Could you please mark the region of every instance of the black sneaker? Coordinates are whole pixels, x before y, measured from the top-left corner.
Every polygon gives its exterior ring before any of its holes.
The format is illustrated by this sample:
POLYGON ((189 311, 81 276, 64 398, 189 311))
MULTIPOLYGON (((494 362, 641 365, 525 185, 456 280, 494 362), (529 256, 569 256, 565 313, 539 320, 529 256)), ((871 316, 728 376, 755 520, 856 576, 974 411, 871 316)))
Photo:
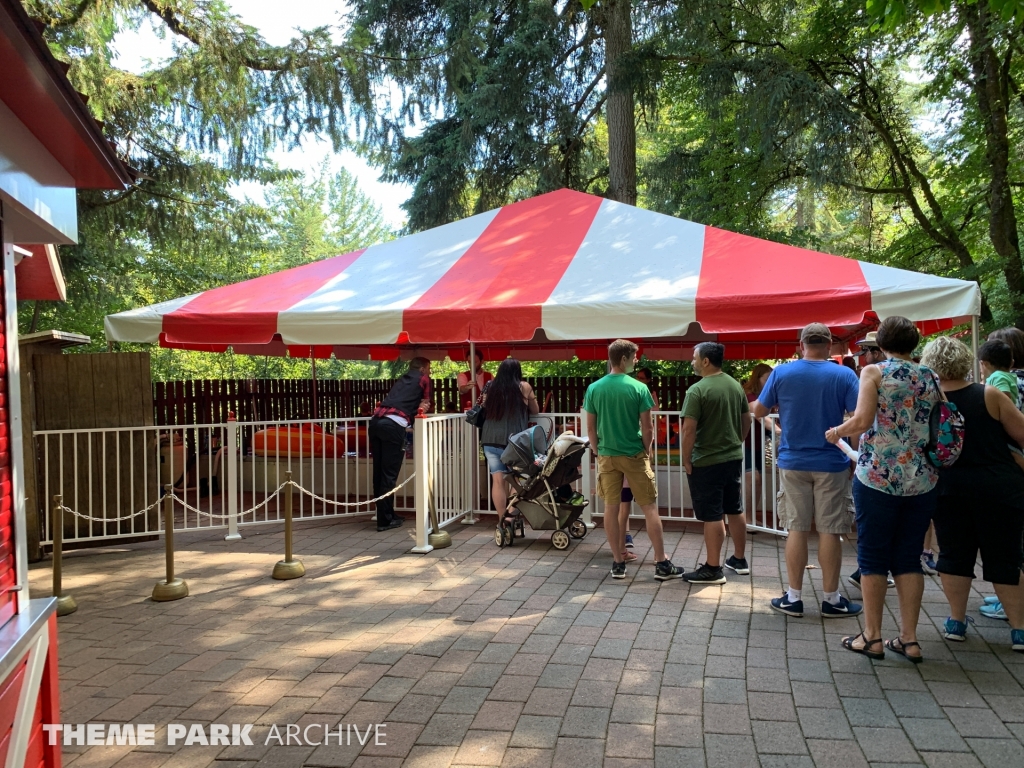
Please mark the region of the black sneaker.
POLYGON ((613 562, 611 570, 611 575, 613 579, 624 579, 626 576, 626 566, 625 562, 613 562))
MULTIPOLYGON (((861 588, 861 574, 859 569, 848 576, 848 582, 859 589, 861 588)), ((886 580, 888 588, 895 588, 895 581, 891 575, 888 575, 886 580)))
POLYGON ((789 616, 796 617, 803 617, 803 604, 802 600, 798 600, 791 602, 788 599, 788 592, 784 592, 782 596, 771 600, 770 604, 772 609, 789 616))
POLYGON ((724 584, 726 581, 723 570, 721 566, 715 567, 709 565, 706 563, 699 566, 695 571, 683 574, 682 578, 690 583, 703 584, 724 584))
POLYGON ((740 575, 750 575, 750 568, 745 558, 738 558, 734 556, 730 556, 724 563, 724 567, 728 568, 740 575))
POLYGON ((396 517, 387 525, 382 526, 380 525, 377 526, 377 531, 380 532, 386 531, 401 527, 404 523, 404 519, 400 517, 396 517))
POLYGON ((673 565, 669 559, 656 564, 654 580, 663 581, 679 578, 683 576, 683 569, 673 565))

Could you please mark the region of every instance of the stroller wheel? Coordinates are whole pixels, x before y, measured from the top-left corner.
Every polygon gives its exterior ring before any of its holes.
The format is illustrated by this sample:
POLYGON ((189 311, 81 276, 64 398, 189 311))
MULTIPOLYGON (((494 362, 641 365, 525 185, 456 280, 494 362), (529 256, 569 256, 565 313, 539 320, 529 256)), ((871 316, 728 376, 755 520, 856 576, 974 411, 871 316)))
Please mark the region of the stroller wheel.
POLYGON ((502 547, 505 545, 503 528, 499 525, 495 530, 494 538, 497 546, 502 547))
POLYGON ((563 530, 557 530, 552 533, 551 540, 552 545, 558 550, 564 550, 568 548, 570 543, 570 536, 563 530))
POLYGON ((515 525, 518 530, 518 534, 520 538, 525 538, 525 526, 524 521, 520 518, 515 525))
POLYGON ((587 533, 587 528, 585 524, 582 520, 577 519, 570 524, 568 528, 569 535, 573 538, 578 539, 584 538, 587 533))

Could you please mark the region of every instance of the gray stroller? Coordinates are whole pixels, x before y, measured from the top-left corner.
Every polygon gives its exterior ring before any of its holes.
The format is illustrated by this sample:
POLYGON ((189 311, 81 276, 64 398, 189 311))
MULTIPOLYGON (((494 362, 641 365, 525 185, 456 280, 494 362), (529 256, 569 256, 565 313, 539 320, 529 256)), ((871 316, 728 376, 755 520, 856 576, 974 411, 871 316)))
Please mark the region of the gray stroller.
POLYGON ((562 436, 569 439, 561 443, 557 440, 548 449, 545 431, 537 425, 511 437, 501 459, 508 469, 505 477, 513 489, 505 514, 500 518, 495 533, 495 543, 500 547, 513 545, 517 534, 522 539, 525 535, 525 524, 529 523, 532 530, 552 530, 551 543, 558 550, 567 550, 572 539, 583 539, 589 530, 580 517, 589 502, 582 494, 573 490, 571 484, 582 477, 581 464, 589 443, 569 435, 562 436))

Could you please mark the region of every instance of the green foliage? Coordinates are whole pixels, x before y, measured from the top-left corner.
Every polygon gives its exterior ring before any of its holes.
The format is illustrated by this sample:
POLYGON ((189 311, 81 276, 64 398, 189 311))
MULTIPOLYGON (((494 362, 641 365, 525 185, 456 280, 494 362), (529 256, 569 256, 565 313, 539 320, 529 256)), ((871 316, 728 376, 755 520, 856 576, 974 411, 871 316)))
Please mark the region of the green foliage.
MULTIPOLYGON (((39 326, 83 333, 93 337, 94 344, 82 351, 102 350, 104 315, 195 293, 343 253, 390 239, 395 234, 381 222, 380 210, 358 189, 354 178, 343 169, 331 177, 323 170, 318 177, 308 180, 288 176, 266 188, 266 207, 226 196, 218 208, 200 206, 191 221, 189 238, 144 239, 144 227, 130 228, 122 217, 110 217, 103 206, 93 215, 85 218, 79 246, 65 251, 75 258, 64 266, 68 272, 68 302, 47 304, 40 312, 39 326)), ((187 352, 121 344, 122 349, 152 349, 155 379, 310 376, 310 361, 187 352)), ((335 377, 357 378, 381 369, 377 364, 323 362, 325 373, 335 377)), ((22 306, 22 332, 27 331, 33 313, 22 306)))
MULTIPOLYGON (((79 194, 80 244, 60 249, 69 289, 68 304, 40 307, 35 325, 87 333, 102 348, 102 319, 106 314, 181 296, 373 244, 393 235, 347 173, 306 180, 272 166, 267 153, 280 146, 296 146, 313 137, 329 138, 337 149, 345 145, 368 97, 363 74, 366 54, 355 44, 336 45, 327 27, 299 32, 287 46, 271 46, 236 17, 224 0, 22 0, 31 15, 45 22, 44 32, 56 56, 70 64, 69 78, 89 99, 89 105, 128 164, 138 172, 137 184, 122 192, 85 191, 79 194), (173 55, 139 75, 114 66, 114 37, 151 23, 173 41, 173 55), (256 182, 266 189, 265 205, 239 198, 236 189, 241 182, 256 182)), ((206 373, 213 370, 295 371, 296 361, 247 361, 160 350, 154 353, 156 377, 206 373)), ((27 327, 34 313, 24 306, 21 315, 27 327)))
POLYGON ((1017 29, 969 0, 958 3, 936 24, 917 14, 890 32, 880 30, 858 1, 690 0, 662 20, 658 36, 649 43, 661 59, 679 64, 662 70, 659 119, 642 139, 643 202, 657 210, 763 237, 904 268, 980 281, 986 300, 982 314, 1001 323, 1024 323, 1024 281, 1014 213, 1024 169, 1016 152, 1023 113, 1018 106, 1021 63, 1015 52, 1017 29), (998 62, 999 89, 1016 95, 1004 117, 998 114, 999 102, 986 96, 987 62, 998 62))
MULTIPOLYGON (((268 150, 319 136, 343 146, 353 140, 388 180, 411 182, 410 229, 419 230, 563 186, 604 195, 608 186, 608 126, 602 114, 609 90, 630 89, 636 97, 642 206, 762 237, 905 268, 980 281, 989 322, 1024 324, 1024 273, 1017 222, 1024 172, 1018 149, 1024 124, 1020 38, 1023 0, 827 0, 638 0, 630 4, 634 44, 608 83, 603 53, 609 1, 360 0, 351 4, 345 40, 338 45, 327 28, 302 31, 286 46, 270 46, 232 14, 225 0, 24 0, 31 13, 45 21, 51 44, 131 165, 141 171, 137 185, 122 193, 84 193, 80 196, 82 243, 61 249, 72 297, 66 308, 46 308, 41 324, 98 335, 103 315, 317 259, 391 236, 350 178, 302 180, 267 163, 268 150), (117 33, 154 21, 174 41, 174 56, 139 75, 114 68, 111 43, 117 33), (238 199, 231 192, 245 180, 267 186, 266 206, 238 199)), ((308 375, 308 361, 157 353, 159 376, 308 375)), ((601 373, 603 363, 527 364, 532 375, 601 373)), ((324 362, 324 375, 388 375, 388 365, 324 362)), ((688 364, 671 364, 658 375, 688 372, 688 364)))
MULTIPOLYGON (((917 15, 929 17, 944 13, 952 9, 953 4, 952 0, 866 0, 867 13, 876 21, 873 27, 890 33, 896 31, 900 25, 917 15)), ((1024 3, 1019 0, 987 0, 987 5, 994 15, 1006 22, 1019 22, 1024 12, 1024 3)), ((978 2, 986 2, 986 0, 969 0, 972 4, 978 2)))
POLYGON ((410 230, 420 230, 500 206, 510 200, 565 187, 591 191, 607 174, 603 153, 594 138, 594 127, 604 102, 603 61, 597 22, 576 0, 556 4, 531 0, 504 0, 484 3, 456 0, 411 3, 406 0, 362 0, 353 4, 350 45, 357 43, 373 54, 365 78, 380 88, 391 88, 400 97, 388 116, 378 113, 364 136, 369 154, 385 166, 387 179, 413 183, 415 192, 407 203, 410 230), (422 57, 423 49, 441 51, 436 57, 422 57), (422 128, 415 136, 408 128, 422 128))

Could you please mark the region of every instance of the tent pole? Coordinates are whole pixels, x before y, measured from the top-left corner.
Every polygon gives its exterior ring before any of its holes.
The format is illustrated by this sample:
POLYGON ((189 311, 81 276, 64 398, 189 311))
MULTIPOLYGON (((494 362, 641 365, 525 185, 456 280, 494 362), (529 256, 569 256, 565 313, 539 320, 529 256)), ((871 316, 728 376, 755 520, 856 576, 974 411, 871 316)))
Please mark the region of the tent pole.
POLYGON ((977 383, 983 383, 981 379, 980 364, 978 358, 979 336, 979 315, 973 315, 971 321, 971 346, 974 360, 973 367, 973 380, 977 383))
POLYGON ((475 404, 477 399, 476 382, 477 382, 475 368, 475 343, 471 340, 469 344, 469 360, 470 376, 472 387, 471 392, 472 402, 470 403, 475 404))
POLYGON ((317 378, 315 356, 311 353, 312 379, 312 420, 315 421, 318 419, 317 386, 317 378))
MULTIPOLYGON (((461 520, 461 524, 468 525, 476 524, 477 520, 474 509, 478 495, 475 491, 478 479, 478 473, 472 470, 469 484, 471 501, 468 510, 461 520)), ((475 363, 475 341, 469 340, 469 370, 472 387, 471 392, 471 407, 476 403, 477 393, 475 363)), ((474 459, 470 465, 471 469, 476 469, 478 463, 477 459, 479 447, 469 452, 474 459)), ((474 439, 478 436, 479 432, 474 429, 472 433, 474 439)), ((487 475, 489 481, 491 476, 487 475)))

